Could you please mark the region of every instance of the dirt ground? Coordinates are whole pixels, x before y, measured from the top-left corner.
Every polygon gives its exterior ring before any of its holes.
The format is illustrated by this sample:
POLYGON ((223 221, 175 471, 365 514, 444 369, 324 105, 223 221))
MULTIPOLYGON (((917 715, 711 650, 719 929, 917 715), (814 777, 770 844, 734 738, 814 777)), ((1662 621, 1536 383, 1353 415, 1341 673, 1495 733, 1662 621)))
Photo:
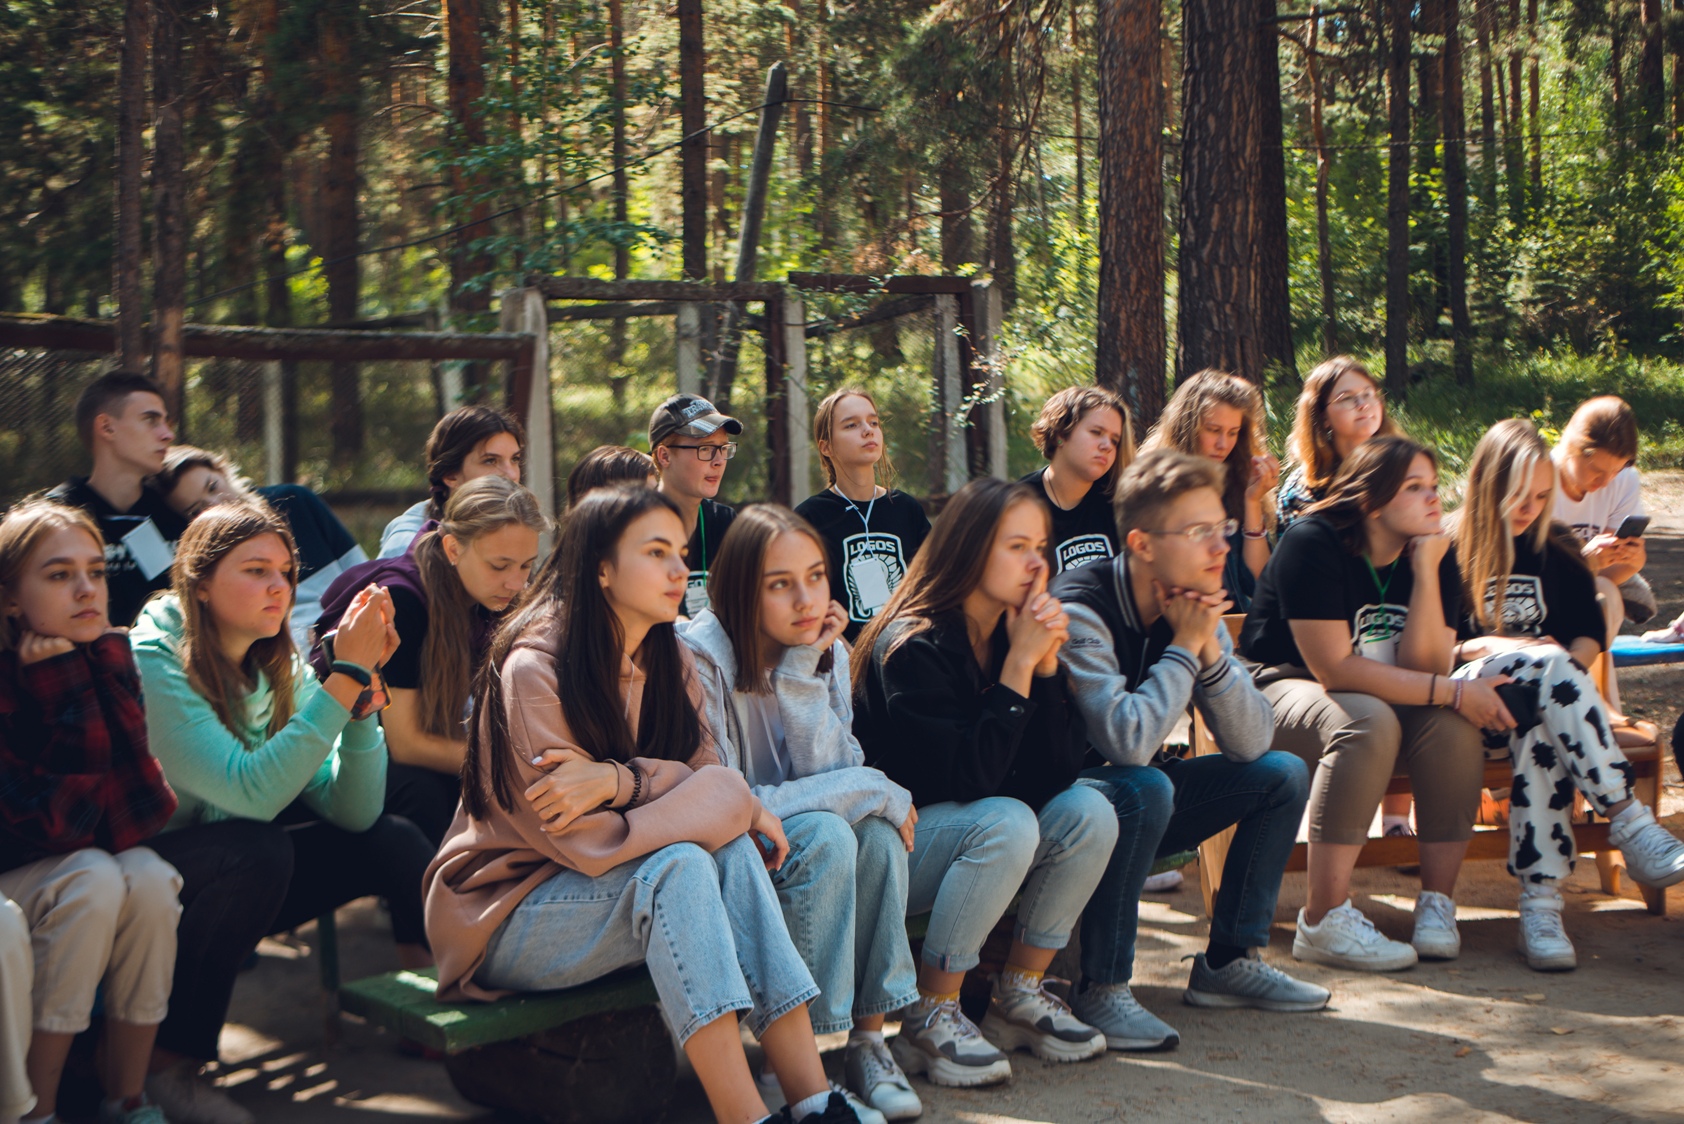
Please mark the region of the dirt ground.
MULTIPOLYGON (((1193 867, 1186 888, 1144 901, 1135 990, 1142 1002, 1181 1031, 1180 1049, 1160 1054, 1107 1056, 1067 1068, 1016 1054, 1011 1085, 964 1093, 917 1083, 930 1122, 976 1124, 1112 1121, 1466 1121, 1611 1122, 1684 1118, 1684 885, 1671 892, 1669 917, 1650 917, 1629 882, 1617 899, 1600 893, 1593 863, 1584 861, 1568 889, 1567 927, 1579 950, 1580 969, 1564 974, 1533 973, 1515 956, 1515 887, 1498 862, 1469 863, 1457 891, 1463 950, 1460 960, 1378 977, 1296 964, 1290 958, 1293 923, 1304 894, 1302 874, 1285 878, 1268 958, 1334 990, 1333 1006, 1317 1015, 1207 1012, 1180 1003, 1187 967, 1180 958, 1203 949, 1207 932, 1193 867)), ((345 1017, 337 1046, 324 1046, 323 1012, 308 926, 292 940, 264 942, 258 967, 242 976, 222 1044, 222 1082, 266 1124, 494 1119, 456 1095, 439 1064, 400 1055, 391 1035, 345 1017)), ((1645 493, 1654 516, 1647 573, 1661 596, 1663 624, 1684 609, 1684 473, 1648 473, 1645 493)), ((384 918, 366 901, 340 914, 341 952, 347 979, 395 967, 384 918)), ((1684 704, 1684 668, 1648 668, 1622 674, 1625 709, 1670 730, 1684 704)), ((1357 902, 1389 935, 1407 940, 1416 882, 1388 868, 1358 871, 1357 902)), ((694 1078, 682 1078, 668 1119, 686 1124, 711 1119, 694 1078)), ((1684 789, 1670 761, 1664 809, 1670 827, 1684 835, 1684 789)), ((826 1062, 840 1065, 839 1035, 826 1062)))

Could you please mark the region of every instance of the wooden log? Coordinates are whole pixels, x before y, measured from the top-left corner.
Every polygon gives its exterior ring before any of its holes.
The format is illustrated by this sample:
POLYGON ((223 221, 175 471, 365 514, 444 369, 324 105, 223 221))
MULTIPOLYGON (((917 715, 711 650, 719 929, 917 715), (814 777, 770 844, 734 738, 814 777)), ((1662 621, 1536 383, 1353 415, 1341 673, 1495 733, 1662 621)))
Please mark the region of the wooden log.
POLYGON ((621 301, 552 307, 547 310, 547 317, 550 323, 637 317, 671 316, 677 314, 679 303, 671 301, 621 301))
POLYGON ((526 285, 539 289, 547 299, 589 300, 722 301, 763 301, 775 299, 783 286, 776 283, 721 283, 645 280, 616 280, 536 274, 528 276, 526 285))
POLYGON ((793 271, 788 274, 787 282, 796 288, 821 291, 863 293, 883 292, 901 294, 956 294, 969 292, 971 278, 946 275, 909 275, 878 277, 863 275, 793 271))
MULTIPOLYGON (((514 360, 530 347, 529 337, 519 333, 387 332, 185 324, 182 343, 185 355, 192 357, 220 357, 260 361, 348 360, 353 361, 452 359, 514 360)), ((112 321, 77 318, 0 314, 0 347, 9 347, 108 352, 114 349, 115 333, 112 321)))
POLYGON ((605 1012, 518 1040, 480 1047, 446 1057, 444 1065, 456 1089, 470 1102, 554 1124, 586 1124, 655 1119, 673 1093, 677 1069, 674 1049, 658 1008, 648 1006, 630 1010, 605 1012))

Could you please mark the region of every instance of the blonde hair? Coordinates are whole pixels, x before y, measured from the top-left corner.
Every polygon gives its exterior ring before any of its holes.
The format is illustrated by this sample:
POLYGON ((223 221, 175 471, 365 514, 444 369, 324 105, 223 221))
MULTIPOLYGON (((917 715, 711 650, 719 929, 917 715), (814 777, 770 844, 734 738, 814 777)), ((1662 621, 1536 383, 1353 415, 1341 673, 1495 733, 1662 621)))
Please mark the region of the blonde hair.
POLYGON ((424 733, 456 739, 464 738, 463 717, 479 653, 472 649, 476 605, 444 551, 443 537, 448 535, 464 546, 508 525, 519 524, 541 534, 550 528, 532 492, 500 475, 488 475, 463 483, 449 494, 439 526, 417 540, 412 553, 427 596, 427 629, 419 664, 425 671, 419 690, 419 723, 424 733))
POLYGON ((1043 457, 1050 462, 1059 448, 1087 415, 1095 410, 1106 409, 1117 411, 1122 423, 1122 438, 1112 468, 1100 485, 1105 494, 1114 495, 1117 481, 1136 456, 1135 441, 1130 414, 1122 398, 1110 390, 1097 386, 1078 386, 1060 390, 1047 400, 1031 429, 1031 438, 1043 457))
MULTIPOLYGON (((845 386, 834 391, 823 399, 815 410, 813 421, 814 448, 818 455, 829 487, 837 482, 837 476, 833 459, 819 450, 819 443, 832 441, 835 414, 841 402, 848 397, 857 396, 866 400, 874 412, 879 411, 874 396, 858 386, 845 386)), ((889 455, 886 434, 883 440, 883 453, 874 467, 874 482, 887 489, 892 487, 897 475, 889 455)))
POLYGON ((1251 477, 1253 456, 1265 450, 1263 399, 1258 387, 1243 378, 1215 369, 1205 369, 1189 378, 1177 389, 1140 449, 1140 453, 1161 448, 1172 448, 1198 456, 1198 434, 1206 412, 1215 406, 1226 405, 1239 411, 1242 419, 1239 435, 1225 462, 1228 469, 1223 498, 1225 511, 1229 516, 1239 517, 1243 512, 1245 490, 1251 477))
POLYGON ((247 698, 256 687, 259 672, 266 677, 273 697, 267 736, 278 734, 294 716, 295 654, 291 633, 284 623, 275 636, 254 641, 239 666, 228 659, 219 642, 217 620, 197 594, 227 555, 244 542, 264 534, 277 535, 294 563, 287 576, 295 596, 297 576, 296 546, 288 522, 259 498, 241 498, 208 508, 190 523, 176 545, 172 586, 184 622, 179 654, 191 687, 207 700, 226 728, 246 743, 247 698))
POLYGON ((1494 632, 1500 628, 1507 579, 1514 567, 1514 536, 1508 521, 1509 512, 1530 488, 1534 471, 1539 464, 1550 466, 1550 494, 1534 524, 1525 532, 1532 548, 1541 554, 1549 541, 1556 477, 1548 446, 1530 420, 1514 418, 1495 423, 1478 442, 1469 464, 1464 503, 1457 514, 1451 531, 1469 605, 1478 622, 1494 632))
POLYGON ((1150 524, 1158 521, 1164 510, 1187 492, 1207 487, 1218 495, 1222 494, 1227 466, 1198 455, 1185 453, 1177 449, 1160 448, 1147 451, 1134 461, 1118 482, 1113 508, 1119 535, 1125 538, 1132 529, 1153 530, 1150 524))
POLYGON ((1341 459, 1335 447, 1327 416, 1334 387, 1346 373, 1355 373, 1366 379, 1379 397, 1381 420, 1374 436, 1395 435, 1402 433, 1387 411, 1380 383, 1361 361, 1350 355, 1341 355, 1326 360, 1313 369, 1305 381, 1297 402, 1293 424, 1288 443, 1292 462, 1302 466, 1305 489, 1314 493, 1326 489, 1339 467, 1341 459))
MULTIPOLYGON (((73 528, 86 532, 98 548, 103 551, 104 541, 96 522, 84 509, 66 505, 41 497, 32 497, 18 503, 0 521, 0 599, 13 595, 30 558, 47 536, 61 529, 73 528)), ((0 614, 0 652, 14 651, 17 646, 20 630, 10 615, 0 614)))

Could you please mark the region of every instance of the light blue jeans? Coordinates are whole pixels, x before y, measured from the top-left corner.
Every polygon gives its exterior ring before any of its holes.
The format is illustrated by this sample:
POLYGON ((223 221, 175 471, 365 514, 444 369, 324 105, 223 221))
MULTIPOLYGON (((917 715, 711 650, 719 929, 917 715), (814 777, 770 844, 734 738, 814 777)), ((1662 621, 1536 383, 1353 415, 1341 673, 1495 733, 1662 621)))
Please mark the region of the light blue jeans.
POLYGON ((909 867, 908 913, 932 913, 922 951, 923 961, 940 970, 960 973, 978 965, 983 942, 1022 887, 1014 935, 1026 945, 1047 949, 1064 948, 1082 911, 1103 876, 1118 838, 1117 817, 1108 800, 1094 788, 1078 785, 1060 792, 1037 813, 1017 799, 997 797, 962 803, 946 802, 921 807, 909 867))
POLYGON ((887 1014, 916 1000, 916 972, 905 927, 908 877, 907 851, 896 827, 881 817, 870 815, 851 827, 840 817, 827 811, 794 814, 782 822, 791 852, 772 880, 792 942, 816 978, 821 994, 809 1009, 816 1034, 851 1030, 855 1016, 887 1014))
POLYGON ((693 843, 674 844, 593 878, 572 870, 561 870, 531 892, 495 932, 475 980, 485 987, 526 991, 554 990, 581 985, 640 962, 647 964, 669 1029, 681 1047, 694 1032, 732 1011, 749 1011, 748 1027, 757 1036, 779 1018, 818 995, 814 980, 791 943, 759 852, 745 834, 711 854, 693 843))

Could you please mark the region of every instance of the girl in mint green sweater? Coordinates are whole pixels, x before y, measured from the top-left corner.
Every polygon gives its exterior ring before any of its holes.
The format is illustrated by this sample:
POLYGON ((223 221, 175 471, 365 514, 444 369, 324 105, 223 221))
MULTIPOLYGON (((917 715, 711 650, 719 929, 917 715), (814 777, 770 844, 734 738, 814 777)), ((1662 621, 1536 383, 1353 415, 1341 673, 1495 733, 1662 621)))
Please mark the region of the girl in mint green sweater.
POLYGON ((295 547, 286 521, 258 500, 243 500, 212 507, 195 519, 177 545, 172 590, 149 601, 129 636, 145 691, 149 739, 180 804, 154 847, 184 876, 177 970, 168 1016, 159 1031, 149 1091, 172 1121, 239 1120, 246 1111, 195 1078, 199 1065, 217 1056, 217 1040, 238 970, 263 935, 284 931, 359 897, 378 895, 390 903, 401 962, 412 967, 430 963, 421 920, 420 883, 433 849, 413 823, 383 813, 386 749, 375 713, 385 694, 378 672, 398 644, 387 594, 375 585, 360 593, 340 622, 333 671, 320 683, 296 651, 287 625, 296 586, 295 547))

